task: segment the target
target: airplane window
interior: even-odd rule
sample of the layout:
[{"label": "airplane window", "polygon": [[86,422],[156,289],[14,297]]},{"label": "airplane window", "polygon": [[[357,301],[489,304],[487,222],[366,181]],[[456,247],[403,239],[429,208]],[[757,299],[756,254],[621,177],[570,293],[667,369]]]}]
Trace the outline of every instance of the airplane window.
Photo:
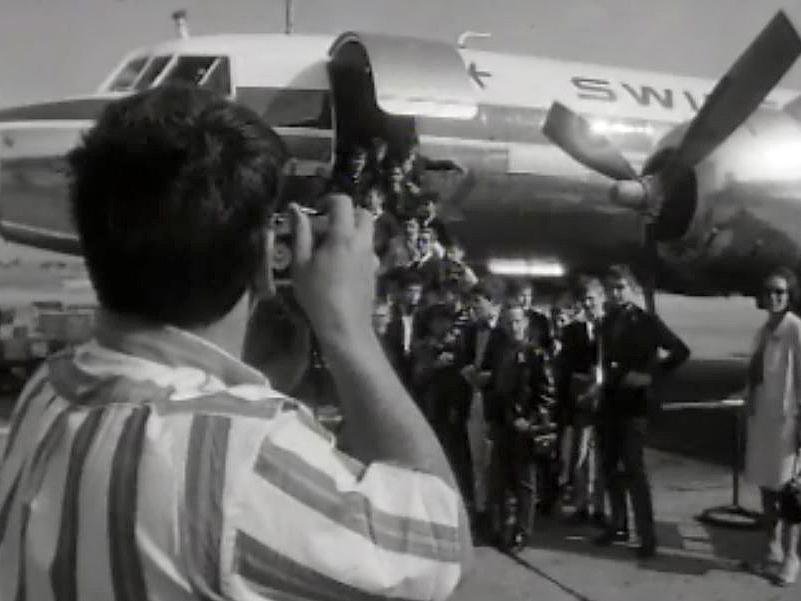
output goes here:
[{"label": "airplane window", "polygon": [[182,56],[177,59],[175,64],[166,76],[164,80],[165,83],[175,83],[180,82],[197,85],[200,85],[216,61],[218,57],[210,56]]},{"label": "airplane window", "polygon": [[227,57],[218,57],[205,76],[199,84],[203,87],[209,89],[226,96],[231,93],[231,87],[229,61]]},{"label": "airplane window", "polygon": [[331,127],[330,110],[328,104],[328,93],[323,90],[274,89],[269,91],[268,97],[264,99],[264,106],[262,115],[269,124],[276,126],[315,127]]},{"label": "airplane window", "polygon": [[143,90],[151,86],[152,83],[156,80],[170,60],[172,56],[157,56],[152,58],[136,82],[136,90]]},{"label": "airplane window", "polygon": [[147,61],[147,57],[137,57],[128,62],[118,74],[108,88],[112,91],[127,91],[132,87]]}]

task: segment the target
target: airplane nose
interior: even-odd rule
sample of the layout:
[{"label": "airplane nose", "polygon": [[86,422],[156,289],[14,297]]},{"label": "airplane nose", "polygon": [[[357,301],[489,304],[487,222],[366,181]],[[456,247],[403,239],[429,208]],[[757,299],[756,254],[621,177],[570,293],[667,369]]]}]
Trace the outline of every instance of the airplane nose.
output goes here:
[{"label": "airplane nose", "polygon": [[78,142],[82,133],[90,128],[112,98],[100,96],[89,96],[0,109],[0,233],[6,240],[70,254],[80,254],[80,245],[72,224],[68,203],[68,181],[65,156]]}]

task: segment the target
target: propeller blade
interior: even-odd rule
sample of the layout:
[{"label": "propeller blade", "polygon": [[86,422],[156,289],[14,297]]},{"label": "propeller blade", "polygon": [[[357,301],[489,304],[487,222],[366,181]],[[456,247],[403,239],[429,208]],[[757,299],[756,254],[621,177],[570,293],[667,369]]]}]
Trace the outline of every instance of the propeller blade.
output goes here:
[{"label": "propeller blade", "polygon": [[637,173],[616,147],[604,136],[592,131],[591,125],[588,121],[559,102],[555,102],[550,109],[542,129],[543,133],[555,144],[580,163],[615,180],[628,180],[637,178]]},{"label": "propeller blade", "polygon": [[784,12],[780,10],[716,85],[689,126],[674,158],[674,163],[691,168],[703,159],[716,148],[757,109],[767,95],[779,81],[801,53],[801,38]]}]

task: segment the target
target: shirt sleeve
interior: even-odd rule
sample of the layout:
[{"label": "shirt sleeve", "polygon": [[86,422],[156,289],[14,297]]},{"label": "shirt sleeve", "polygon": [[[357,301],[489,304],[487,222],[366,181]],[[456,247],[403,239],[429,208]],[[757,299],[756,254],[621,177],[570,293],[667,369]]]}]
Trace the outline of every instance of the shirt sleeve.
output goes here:
[{"label": "shirt sleeve", "polygon": [[657,340],[657,346],[667,351],[668,355],[659,362],[659,366],[665,371],[669,371],[676,368],[684,362],[690,355],[690,349],[658,316],[654,316],[656,328]]},{"label": "shirt sleeve", "polygon": [[332,437],[305,411],[294,411],[282,416],[278,425],[263,439],[251,463],[239,470],[227,534],[232,546],[231,568],[225,593],[234,599],[320,598],[332,601],[391,598],[417,600],[443,600],[449,597],[462,577],[462,560],[469,551],[464,547],[459,496],[450,486],[433,475],[386,463],[364,465],[336,448]]},{"label": "shirt sleeve", "polygon": [[790,338],[789,345],[791,349],[791,354],[793,363],[792,367],[794,380],[794,390],[796,395],[795,402],[795,415],[801,417],[801,322],[794,322],[790,331]]}]

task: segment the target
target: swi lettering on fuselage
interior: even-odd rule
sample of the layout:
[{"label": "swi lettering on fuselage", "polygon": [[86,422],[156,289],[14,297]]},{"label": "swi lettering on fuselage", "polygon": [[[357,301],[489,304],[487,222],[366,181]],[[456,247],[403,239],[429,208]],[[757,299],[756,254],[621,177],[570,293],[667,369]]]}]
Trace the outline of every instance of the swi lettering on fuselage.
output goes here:
[{"label": "swi lettering on fuselage", "polygon": [[[570,79],[579,99],[613,103],[630,98],[638,104],[645,107],[652,106],[667,109],[682,109],[689,107],[692,111],[697,112],[708,94],[701,94],[695,91],[665,87],[657,87],[646,84],[635,84],[623,81],[612,81],[607,79],[579,76],[575,76]],[[776,108],[776,102],[766,99],[762,105],[769,108]]]}]

